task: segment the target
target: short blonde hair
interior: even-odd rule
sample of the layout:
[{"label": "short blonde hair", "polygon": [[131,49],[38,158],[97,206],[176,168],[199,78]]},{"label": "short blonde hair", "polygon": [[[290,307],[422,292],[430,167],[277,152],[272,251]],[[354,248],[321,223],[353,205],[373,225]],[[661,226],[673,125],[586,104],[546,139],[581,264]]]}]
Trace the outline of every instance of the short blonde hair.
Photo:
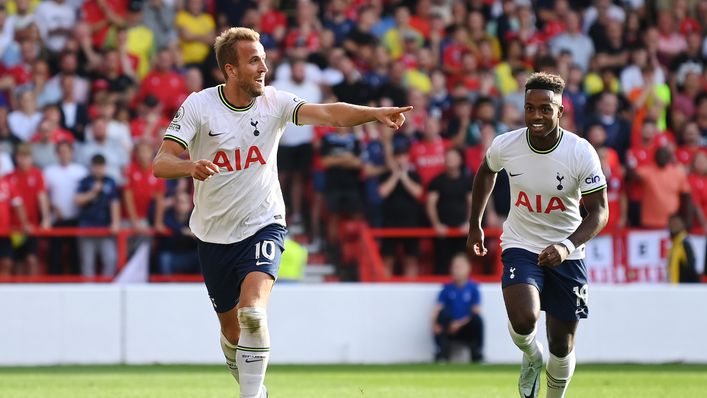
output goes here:
[{"label": "short blonde hair", "polygon": [[230,63],[237,66],[238,62],[237,45],[238,41],[259,41],[260,37],[259,33],[250,28],[242,27],[232,27],[222,32],[215,40],[214,48],[218,65],[226,80],[228,79],[225,69],[225,65]]}]

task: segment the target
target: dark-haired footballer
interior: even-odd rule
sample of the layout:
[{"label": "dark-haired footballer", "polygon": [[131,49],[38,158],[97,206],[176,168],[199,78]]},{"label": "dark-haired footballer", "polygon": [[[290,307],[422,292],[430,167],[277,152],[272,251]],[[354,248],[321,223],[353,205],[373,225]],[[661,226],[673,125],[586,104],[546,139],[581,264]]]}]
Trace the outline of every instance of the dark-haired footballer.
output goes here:
[{"label": "dark-haired footballer", "polygon": [[[534,73],[527,80],[525,90],[525,128],[503,134],[494,139],[478,171],[473,184],[469,235],[466,248],[477,256],[486,254],[481,219],[498,172],[505,168],[510,180],[512,206],[501,237],[503,270],[502,285],[511,338],[523,353],[519,387],[520,398],[538,397],[543,358],[543,348],[536,338],[536,324],[541,310],[545,310],[550,356],[546,367],[548,398],[563,398],[575,367],[574,338],[579,319],[588,317],[588,297],[587,274],[583,259],[585,255],[584,243],[601,231],[608,219],[606,183],[597,153],[586,140],[559,127],[559,121],[563,113],[562,96],[564,81],[558,76],[545,73]],[[587,212],[583,219],[580,215],[580,199]]]}]

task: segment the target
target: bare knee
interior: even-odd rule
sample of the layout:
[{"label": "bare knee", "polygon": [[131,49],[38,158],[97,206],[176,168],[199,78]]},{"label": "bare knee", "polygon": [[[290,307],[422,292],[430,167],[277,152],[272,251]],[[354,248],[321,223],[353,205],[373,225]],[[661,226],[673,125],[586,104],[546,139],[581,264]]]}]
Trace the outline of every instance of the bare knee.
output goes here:
[{"label": "bare knee", "polygon": [[221,332],[228,342],[233,345],[237,345],[240,337],[240,327],[236,324],[234,325],[222,325]]},{"label": "bare knee", "polygon": [[565,357],[571,352],[574,347],[574,338],[572,335],[568,335],[568,336],[560,338],[549,339],[548,343],[550,352],[555,356],[560,358]]},{"label": "bare knee", "polygon": [[535,314],[533,312],[509,314],[509,319],[513,328],[515,332],[521,335],[527,335],[533,332],[535,329],[537,321],[537,318]]}]

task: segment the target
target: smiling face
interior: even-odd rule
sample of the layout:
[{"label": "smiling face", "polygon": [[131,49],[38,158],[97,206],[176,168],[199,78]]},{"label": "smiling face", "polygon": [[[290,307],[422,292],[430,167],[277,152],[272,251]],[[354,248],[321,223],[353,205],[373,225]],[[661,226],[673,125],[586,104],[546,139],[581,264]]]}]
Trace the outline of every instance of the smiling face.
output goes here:
[{"label": "smiling face", "polygon": [[229,78],[235,79],[239,88],[252,97],[256,97],[264,94],[265,80],[265,75],[269,71],[265,62],[266,54],[263,45],[258,41],[249,41],[241,40],[236,43],[237,59],[236,64],[226,64],[225,68]]},{"label": "smiling face", "polygon": [[546,136],[552,132],[557,128],[564,109],[561,103],[561,96],[549,90],[532,89],[526,91],[525,100],[525,121],[529,131],[533,136],[540,137]]}]

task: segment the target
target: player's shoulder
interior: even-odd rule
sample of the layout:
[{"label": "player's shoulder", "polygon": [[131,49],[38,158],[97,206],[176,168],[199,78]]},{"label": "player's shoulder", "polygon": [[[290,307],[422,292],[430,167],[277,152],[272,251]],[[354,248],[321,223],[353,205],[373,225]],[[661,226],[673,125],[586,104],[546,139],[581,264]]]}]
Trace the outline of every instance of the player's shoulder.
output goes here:
[{"label": "player's shoulder", "polygon": [[585,154],[590,154],[596,151],[589,141],[575,133],[567,130],[563,130],[563,135],[562,139],[565,146],[571,149],[574,153],[582,155]]},{"label": "player's shoulder", "polygon": [[494,139],[492,145],[498,146],[505,147],[519,143],[519,142],[524,144],[526,140],[526,127],[513,130],[497,135]]}]

